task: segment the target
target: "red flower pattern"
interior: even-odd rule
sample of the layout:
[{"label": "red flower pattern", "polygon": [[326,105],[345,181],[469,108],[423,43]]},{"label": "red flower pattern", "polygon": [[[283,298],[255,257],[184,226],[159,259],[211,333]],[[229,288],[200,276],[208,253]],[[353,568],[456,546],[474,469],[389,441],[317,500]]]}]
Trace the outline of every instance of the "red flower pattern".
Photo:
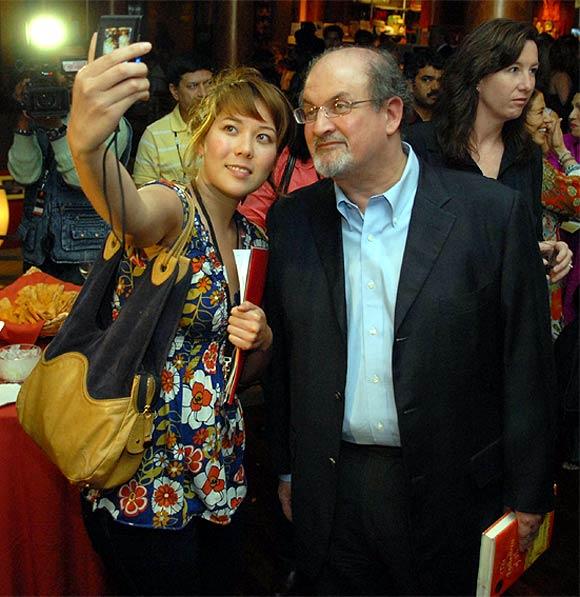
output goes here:
[{"label": "red flower pattern", "polygon": [[195,257],[191,259],[191,266],[194,273],[198,273],[201,270],[206,259],[204,255],[199,257]]},{"label": "red flower pattern", "polygon": [[161,386],[164,393],[169,393],[173,390],[174,386],[174,377],[173,373],[166,369],[163,369],[161,376]]},{"label": "red flower pattern", "polygon": [[207,349],[204,353],[202,359],[205,369],[208,374],[213,374],[216,372],[216,368],[218,355],[218,342],[211,342]]},{"label": "red flower pattern", "polygon": [[198,473],[202,468],[203,457],[203,453],[201,449],[190,446],[185,446],[185,461],[188,468],[192,473]]},{"label": "red flower pattern", "polygon": [[[237,407],[235,413],[218,404],[221,380],[214,377],[222,371],[219,357],[225,345],[225,337],[217,337],[213,330],[227,323],[227,312],[222,308],[226,298],[223,268],[213,244],[196,213],[194,238],[187,250],[195,277],[186,300],[188,307],[180,322],[161,380],[164,399],[156,403],[154,435],[150,450],[144,455],[142,467],[135,477],[118,489],[95,492],[97,507],[116,508],[119,521],[145,526],[180,528],[194,515],[199,513],[219,524],[226,524],[245,493],[245,472],[242,464],[244,435],[241,411]],[[134,251],[120,264],[115,297],[112,302],[113,317],[117,318],[139,277],[144,274],[148,260],[143,251]],[[242,245],[246,248],[253,244],[264,246],[262,237],[245,221],[239,221]],[[185,205],[188,201],[175,189]],[[188,489],[194,485],[197,489],[194,493]]]},{"label": "red flower pattern", "polygon": [[212,394],[201,382],[195,382],[192,388],[192,397],[190,402],[190,406],[191,410],[198,412],[203,407],[209,406],[211,402]]},{"label": "red flower pattern", "polygon": [[201,427],[195,434],[193,438],[193,442],[196,444],[201,445],[206,441],[209,432],[207,427]]},{"label": "red flower pattern", "polygon": [[161,484],[154,492],[153,497],[156,503],[162,508],[170,508],[176,504],[178,500],[178,495],[174,488],[167,484]]},{"label": "red flower pattern", "polygon": [[207,495],[213,491],[218,492],[223,491],[225,484],[224,480],[219,478],[220,470],[219,466],[212,466],[208,472],[207,479],[202,488],[203,492]]},{"label": "red flower pattern", "polygon": [[120,507],[127,517],[134,517],[146,509],[148,502],[146,495],[147,495],[146,487],[139,485],[135,479],[131,479],[128,483],[120,487],[118,494],[120,501]]}]

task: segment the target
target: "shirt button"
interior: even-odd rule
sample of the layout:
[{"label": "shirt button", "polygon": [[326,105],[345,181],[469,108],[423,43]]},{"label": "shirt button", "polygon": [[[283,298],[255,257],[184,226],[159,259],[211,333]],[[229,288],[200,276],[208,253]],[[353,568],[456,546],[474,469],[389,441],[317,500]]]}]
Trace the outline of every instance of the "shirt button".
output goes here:
[{"label": "shirt button", "polygon": [[393,225],[396,226],[398,222],[398,220],[395,216],[393,219]]},{"label": "shirt button", "polygon": [[377,334],[377,329],[375,327],[371,327],[369,330],[369,334],[372,336],[376,336]]},{"label": "shirt button", "polygon": [[374,235],[370,234],[369,234],[367,238],[369,242],[373,242],[375,239]]},{"label": "shirt button", "polygon": [[374,280],[373,282],[372,280],[368,282],[367,287],[372,290],[373,288],[374,290],[375,286]]},{"label": "shirt button", "polygon": [[377,424],[377,428],[380,432],[381,431],[384,429],[384,426],[382,422],[380,420]]},{"label": "shirt button", "polygon": [[373,375],[371,378],[371,382],[375,384],[379,383],[380,379],[379,379],[378,375]]}]

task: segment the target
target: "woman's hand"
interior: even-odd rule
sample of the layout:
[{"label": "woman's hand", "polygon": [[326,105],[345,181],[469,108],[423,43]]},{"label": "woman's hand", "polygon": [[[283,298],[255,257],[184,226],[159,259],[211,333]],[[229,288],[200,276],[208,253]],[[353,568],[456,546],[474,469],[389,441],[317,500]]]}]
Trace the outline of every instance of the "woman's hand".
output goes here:
[{"label": "woman's hand", "polygon": [[562,119],[557,117],[557,114],[553,112],[552,121],[548,127],[549,131],[548,140],[549,148],[553,151],[559,156],[559,155],[567,150],[565,145],[562,131],[561,127],[561,123]]},{"label": "woman's hand", "polygon": [[149,82],[147,78],[147,65],[130,61],[151,51],[150,42],[140,42],[116,50],[95,60],[96,34],[92,38],[89,53],[89,63],[76,75],[72,97],[72,106],[68,126],[68,141],[73,154],[89,154],[98,150],[109,136],[113,133],[123,115],[131,105],[140,100],[146,101],[149,97]]},{"label": "woman's hand", "polygon": [[549,270],[547,277],[551,283],[557,282],[564,278],[569,272],[572,267],[572,262],[573,254],[566,243],[562,241],[543,241],[539,243],[541,253],[543,257],[544,264]]},{"label": "woman's hand", "polygon": [[267,351],[271,346],[273,337],[272,332],[267,322],[264,311],[259,307],[253,304],[248,301],[244,301],[241,305],[233,308],[229,317],[227,330],[229,335],[229,340],[234,346],[243,350],[256,350]]}]

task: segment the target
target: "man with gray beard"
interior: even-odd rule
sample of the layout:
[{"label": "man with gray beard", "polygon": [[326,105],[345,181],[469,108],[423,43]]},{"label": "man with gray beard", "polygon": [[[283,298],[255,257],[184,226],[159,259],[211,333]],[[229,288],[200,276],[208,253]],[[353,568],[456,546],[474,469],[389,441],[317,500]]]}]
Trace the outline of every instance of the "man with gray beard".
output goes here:
[{"label": "man with gray beard", "polygon": [[328,178],[278,201],[269,212],[270,261],[266,295],[268,318],[274,334],[272,361],[266,386],[273,459],[281,476],[279,495],[285,515],[294,522],[298,569],[318,594],[367,595],[474,594],[481,532],[508,507],[517,512],[521,550],[528,548],[545,512],[552,508],[552,454],[554,418],[549,382],[553,375],[547,296],[543,265],[526,207],[514,191],[479,176],[432,167],[420,161],[399,134],[409,90],[391,57],[368,48],[342,48],[327,52],[311,65],[295,119],[305,125],[305,136],[318,173]]}]

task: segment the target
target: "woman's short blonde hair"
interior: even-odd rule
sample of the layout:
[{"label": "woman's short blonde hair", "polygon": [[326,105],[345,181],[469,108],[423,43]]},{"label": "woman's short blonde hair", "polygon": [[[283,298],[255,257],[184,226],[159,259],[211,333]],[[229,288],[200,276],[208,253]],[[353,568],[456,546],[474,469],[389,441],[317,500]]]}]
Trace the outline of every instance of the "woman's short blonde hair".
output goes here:
[{"label": "woman's short blonde hair", "polygon": [[242,115],[262,120],[264,119],[258,110],[258,103],[262,104],[267,110],[272,118],[276,131],[276,139],[278,154],[287,145],[294,133],[294,122],[292,117],[290,104],[280,89],[264,80],[259,71],[245,66],[221,71],[212,81],[208,94],[198,104],[193,106],[188,125],[191,135],[188,151],[194,172],[199,164],[198,153],[211,127],[219,114],[224,112],[233,115]]}]

